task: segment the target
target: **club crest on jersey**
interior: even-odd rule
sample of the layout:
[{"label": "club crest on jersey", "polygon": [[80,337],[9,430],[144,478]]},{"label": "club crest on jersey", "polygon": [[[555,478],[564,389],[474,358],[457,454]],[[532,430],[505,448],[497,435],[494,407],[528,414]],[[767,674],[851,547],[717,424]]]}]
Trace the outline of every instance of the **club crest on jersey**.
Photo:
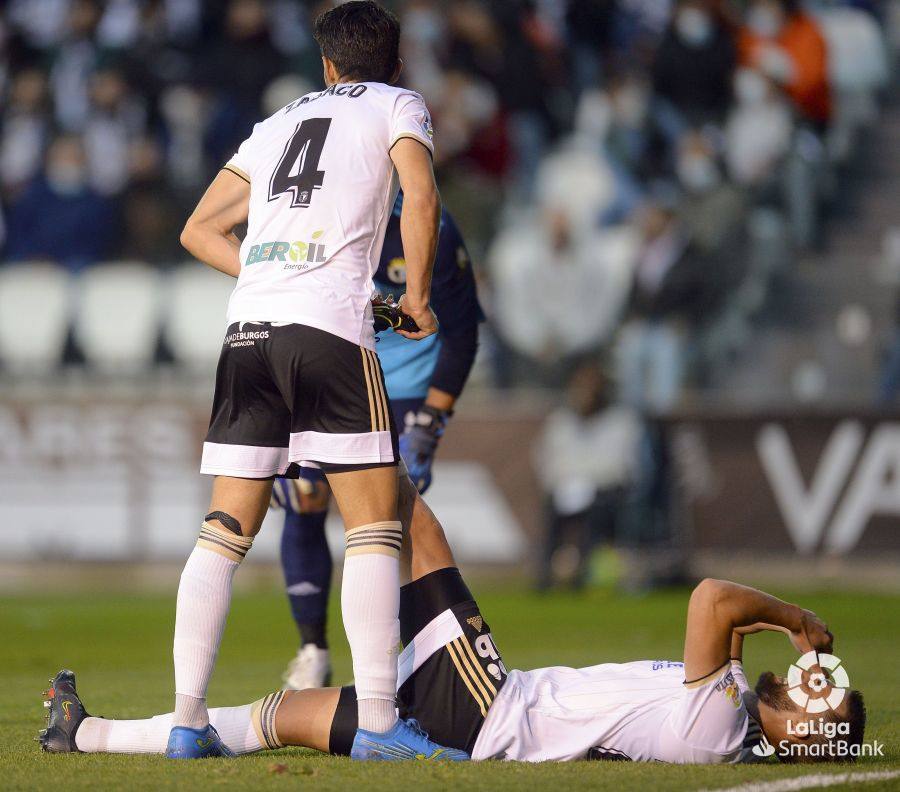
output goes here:
[{"label": "club crest on jersey", "polygon": [[430,116],[427,113],[422,116],[421,124],[423,131],[430,141],[434,136],[434,131],[432,123]]},{"label": "club crest on jersey", "polygon": [[735,708],[739,708],[742,702],[742,698],[739,689],[732,672],[730,670],[720,681],[716,683],[715,688],[718,691],[722,691]]},{"label": "club crest on jersey", "polygon": [[395,284],[406,284],[406,265],[405,258],[401,257],[395,257],[388,262],[386,272],[388,279]]},{"label": "club crest on jersey", "polygon": [[307,269],[312,265],[325,263],[327,259],[325,245],[317,241],[324,235],[323,229],[313,232],[311,241],[296,241],[292,242],[278,241],[262,243],[252,246],[245,262],[246,266],[263,262],[283,262],[283,269]]}]

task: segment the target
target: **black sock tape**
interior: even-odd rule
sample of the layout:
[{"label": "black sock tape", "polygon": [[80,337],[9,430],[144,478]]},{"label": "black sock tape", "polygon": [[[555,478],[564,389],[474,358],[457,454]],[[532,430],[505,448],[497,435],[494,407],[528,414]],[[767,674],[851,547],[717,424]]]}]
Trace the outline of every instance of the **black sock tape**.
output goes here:
[{"label": "black sock tape", "polygon": [[218,521],[233,533],[239,536],[242,536],[242,530],[241,525],[238,520],[226,513],[221,511],[215,511],[206,515],[204,519],[205,521],[216,520]]},{"label": "black sock tape", "polygon": [[340,691],[338,704],[333,719],[329,739],[329,753],[336,755],[349,755],[351,750],[358,726],[358,706],[355,688],[351,686],[344,686]]}]

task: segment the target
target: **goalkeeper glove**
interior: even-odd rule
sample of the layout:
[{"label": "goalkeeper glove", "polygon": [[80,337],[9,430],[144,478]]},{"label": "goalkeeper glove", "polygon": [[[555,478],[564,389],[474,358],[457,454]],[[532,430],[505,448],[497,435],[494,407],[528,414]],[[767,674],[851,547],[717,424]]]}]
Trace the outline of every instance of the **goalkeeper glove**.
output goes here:
[{"label": "goalkeeper glove", "polygon": [[444,411],[425,405],[414,415],[408,418],[405,430],[399,439],[400,453],[407,466],[410,477],[421,495],[430,487],[432,478],[431,467],[436,450],[452,412]]},{"label": "goalkeeper glove", "polygon": [[270,501],[270,508],[284,510],[288,515],[301,513],[301,496],[312,496],[323,490],[322,494],[327,495],[326,482],[325,476],[319,468],[300,467],[298,479],[290,479],[283,477],[276,477],[274,481]]}]

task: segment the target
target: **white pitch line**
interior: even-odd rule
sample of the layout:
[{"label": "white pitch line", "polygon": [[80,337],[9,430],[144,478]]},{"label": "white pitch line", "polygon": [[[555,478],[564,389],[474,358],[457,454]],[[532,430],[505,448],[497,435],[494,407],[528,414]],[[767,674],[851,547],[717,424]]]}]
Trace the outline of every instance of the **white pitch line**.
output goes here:
[{"label": "white pitch line", "polygon": [[715,790],[709,790],[706,792],[793,792],[797,790],[802,790],[835,786],[841,784],[856,784],[886,780],[900,777],[900,770],[888,771],[856,772],[836,773],[832,774],[822,773],[789,778],[768,782],[754,782],[732,787]]}]

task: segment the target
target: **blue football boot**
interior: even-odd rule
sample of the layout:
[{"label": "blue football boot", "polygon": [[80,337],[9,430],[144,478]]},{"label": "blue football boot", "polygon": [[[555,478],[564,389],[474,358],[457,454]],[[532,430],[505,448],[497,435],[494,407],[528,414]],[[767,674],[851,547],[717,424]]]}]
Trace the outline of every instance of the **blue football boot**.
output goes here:
[{"label": "blue football boot", "polygon": [[352,759],[363,761],[393,761],[416,760],[451,761],[468,761],[470,758],[468,754],[460,750],[441,746],[431,740],[414,719],[406,721],[400,719],[392,729],[383,734],[375,733],[361,729],[357,730],[350,754]]},{"label": "blue football boot", "polygon": [[234,753],[224,744],[213,726],[209,725],[200,729],[196,729],[185,727],[173,727],[170,733],[166,751],[166,758],[173,759],[202,759],[216,757],[234,757]]}]

